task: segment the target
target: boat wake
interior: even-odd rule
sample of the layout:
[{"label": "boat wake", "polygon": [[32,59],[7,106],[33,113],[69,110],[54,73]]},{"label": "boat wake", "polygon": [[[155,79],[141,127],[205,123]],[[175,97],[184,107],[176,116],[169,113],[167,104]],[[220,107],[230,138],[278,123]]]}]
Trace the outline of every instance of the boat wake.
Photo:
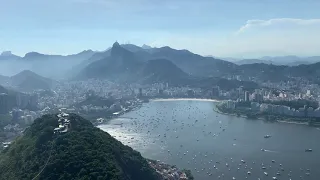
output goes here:
[{"label": "boat wake", "polygon": [[264,152],[265,152],[278,153],[280,152],[269,150],[265,149]]}]

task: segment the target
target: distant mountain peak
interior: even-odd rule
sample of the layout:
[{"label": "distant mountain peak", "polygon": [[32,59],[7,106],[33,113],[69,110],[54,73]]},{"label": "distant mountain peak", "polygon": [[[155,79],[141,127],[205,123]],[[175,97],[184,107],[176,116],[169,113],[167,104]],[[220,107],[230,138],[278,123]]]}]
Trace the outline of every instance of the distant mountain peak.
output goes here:
[{"label": "distant mountain peak", "polygon": [[168,46],[163,46],[162,49],[170,49],[171,51],[172,48]]},{"label": "distant mountain peak", "polygon": [[4,52],[0,53],[0,60],[5,59],[17,59],[21,57],[18,56],[11,53],[13,52],[9,51],[2,51]]},{"label": "distant mountain peak", "polygon": [[11,51],[3,51],[0,55],[1,56],[12,56],[13,55]]},{"label": "distant mountain peak", "polygon": [[119,43],[116,41],[113,45],[112,47],[121,47]]},{"label": "distant mountain peak", "polygon": [[93,50],[89,49],[85,50],[84,50],[81,52],[80,53],[93,52],[95,52]]},{"label": "distant mountain peak", "polygon": [[19,73],[15,75],[10,77],[12,84],[22,90],[27,91],[32,91],[38,89],[50,89],[52,85],[53,81],[51,79],[43,77],[39,75],[32,71],[28,70],[24,70]]},{"label": "distant mountain peak", "polygon": [[25,74],[23,75],[27,74],[31,74],[35,75],[37,74],[30,70],[24,70],[22,71],[16,75],[21,74]]},{"label": "distant mountain peak", "polygon": [[37,52],[28,52],[30,53],[26,53],[24,57],[34,57],[40,56],[44,55]]},{"label": "distant mountain peak", "polygon": [[88,50],[84,50],[77,54],[76,55],[88,54],[92,54],[95,52],[93,50],[89,49]]},{"label": "distant mountain peak", "polygon": [[148,45],[144,44],[141,46],[141,48],[146,49],[152,49],[152,47]]},{"label": "distant mountain peak", "polygon": [[131,52],[129,51],[124,48],[117,42],[115,42],[112,47],[111,50],[111,56],[114,57],[122,56],[124,53]]}]

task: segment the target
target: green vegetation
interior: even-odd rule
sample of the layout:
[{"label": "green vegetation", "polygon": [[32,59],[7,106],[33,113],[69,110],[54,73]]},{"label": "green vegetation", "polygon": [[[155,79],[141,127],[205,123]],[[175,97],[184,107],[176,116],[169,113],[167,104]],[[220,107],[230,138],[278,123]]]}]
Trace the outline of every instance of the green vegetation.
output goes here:
[{"label": "green vegetation", "polygon": [[194,180],[194,178],[190,170],[185,169],[181,171],[185,172],[186,175],[189,180]]},{"label": "green vegetation", "polygon": [[307,109],[309,107],[311,107],[315,109],[319,107],[317,101],[313,101],[304,99],[299,99],[297,100],[287,101],[281,100],[283,101],[264,101],[264,103],[278,105],[282,105],[287,106],[291,108],[293,108],[297,110],[297,109],[302,108],[306,105]]},{"label": "green vegetation", "polygon": [[53,180],[66,179],[71,180],[75,179],[80,180],[135,180],[155,180],[160,179],[158,174],[150,167],[145,159],[140,154],[129,147],[125,146],[105,132],[95,127],[88,121],[77,115],[71,114],[69,118],[71,122],[71,128],[67,133],[58,135],[53,133],[53,129],[58,126],[58,118],[54,115],[46,115],[41,118],[36,119],[34,123],[26,130],[23,136],[19,138],[9,147],[4,150],[0,155],[0,179],[17,180],[30,180],[39,175],[36,179]]},{"label": "green vegetation", "polygon": [[219,111],[223,113],[239,116],[241,116],[241,115],[249,119],[257,119],[261,118],[267,121],[279,121],[298,122],[309,123],[309,125],[318,125],[320,121],[320,118],[306,117],[302,117],[288,116],[284,115],[267,113],[268,112],[253,111],[248,107],[246,103],[240,104],[244,106],[240,106],[240,108],[237,103],[237,109],[232,109],[226,108],[226,104],[222,103],[216,106]]},{"label": "green vegetation", "polygon": [[[257,119],[259,116],[259,114],[255,112],[254,112],[249,108],[245,106],[243,106],[239,108],[235,109],[232,109],[226,108],[225,104],[222,103],[222,104],[216,106],[218,110],[224,113],[229,114],[233,114],[238,116],[238,117],[242,115],[248,118],[249,119]],[[246,105],[245,103],[242,105]]]},{"label": "green vegetation", "polygon": [[75,105],[76,107],[80,107],[86,105],[90,105],[103,107],[105,106],[109,107],[117,101],[114,99],[108,98],[110,99],[108,99],[94,95],[90,96],[88,96],[85,100]]}]

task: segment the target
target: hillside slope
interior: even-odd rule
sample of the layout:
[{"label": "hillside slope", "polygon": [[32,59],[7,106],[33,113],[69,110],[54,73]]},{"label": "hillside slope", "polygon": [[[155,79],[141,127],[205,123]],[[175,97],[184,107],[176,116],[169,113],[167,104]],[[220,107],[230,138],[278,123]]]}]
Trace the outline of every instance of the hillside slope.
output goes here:
[{"label": "hillside slope", "polygon": [[50,89],[53,83],[53,80],[41,76],[33,72],[28,70],[25,70],[11,77],[10,78],[12,85],[20,89],[20,90],[29,91],[30,91],[38,89],[43,89],[45,90]]},{"label": "hillside slope", "polygon": [[41,118],[36,119],[34,123],[25,131],[24,135],[17,140],[0,154],[0,179],[23,180],[28,180],[32,179],[38,175],[37,179],[48,180],[69,179],[67,180],[83,180],[87,179],[102,180],[155,180],[160,179],[159,175],[150,167],[148,163],[140,154],[129,147],[125,146],[105,132],[93,126],[90,122],[75,114],[70,114],[67,118],[70,122],[71,126],[66,133],[57,135],[58,133],[54,134],[54,128],[58,127],[58,117],[55,115],[46,115]]},{"label": "hillside slope", "polygon": [[154,59],[156,60],[151,60],[146,62],[141,71],[141,77],[145,77],[142,80],[143,83],[158,83],[160,82],[165,83],[167,82],[171,84],[177,84],[182,80],[186,80],[189,76],[188,74],[184,72],[178,67],[170,61],[165,59]]},{"label": "hillside slope", "polygon": [[80,72],[77,78],[82,79],[94,78],[107,79],[114,81],[130,83],[135,82],[149,83],[162,82],[169,82],[173,81],[178,82],[181,78],[189,76],[185,73],[178,67],[170,61],[165,59],[156,59],[148,61],[144,61],[140,56],[122,47],[116,42],[110,50],[110,56],[100,60],[94,62],[90,64]]}]

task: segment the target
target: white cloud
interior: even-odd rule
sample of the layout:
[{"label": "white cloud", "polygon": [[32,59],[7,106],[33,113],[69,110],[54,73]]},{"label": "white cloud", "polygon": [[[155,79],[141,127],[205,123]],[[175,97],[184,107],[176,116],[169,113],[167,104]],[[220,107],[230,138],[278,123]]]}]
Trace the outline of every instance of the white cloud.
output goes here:
[{"label": "white cloud", "polygon": [[261,20],[248,20],[245,25],[242,26],[231,39],[226,48],[231,52],[241,54],[243,55],[251,53],[257,55],[257,54],[266,55],[301,55],[299,56],[320,55],[318,48],[320,45],[320,19],[305,19],[283,18],[275,18],[277,19]]},{"label": "white cloud", "polygon": [[245,25],[242,26],[237,32],[237,33],[241,33],[252,29],[272,27],[273,28],[290,28],[300,26],[310,27],[315,26],[320,28],[320,19],[304,19],[284,18],[275,18],[277,19],[261,20],[248,20]]},{"label": "white cloud", "polygon": [[[214,31],[207,33],[187,34],[184,33],[167,35],[158,34],[159,39],[155,41],[151,44],[157,46],[166,45],[176,48],[185,49],[204,55],[211,55],[223,57],[229,57],[254,58],[264,56],[294,55],[305,56],[320,55],[319,46],[320,48],[320,19],[301,19],[279,18],[280,19],[260,20],[248,20],[247,23],[238,29],[229,32],[214,32]],[[242,32],[234,34],[235,31]]]}]

